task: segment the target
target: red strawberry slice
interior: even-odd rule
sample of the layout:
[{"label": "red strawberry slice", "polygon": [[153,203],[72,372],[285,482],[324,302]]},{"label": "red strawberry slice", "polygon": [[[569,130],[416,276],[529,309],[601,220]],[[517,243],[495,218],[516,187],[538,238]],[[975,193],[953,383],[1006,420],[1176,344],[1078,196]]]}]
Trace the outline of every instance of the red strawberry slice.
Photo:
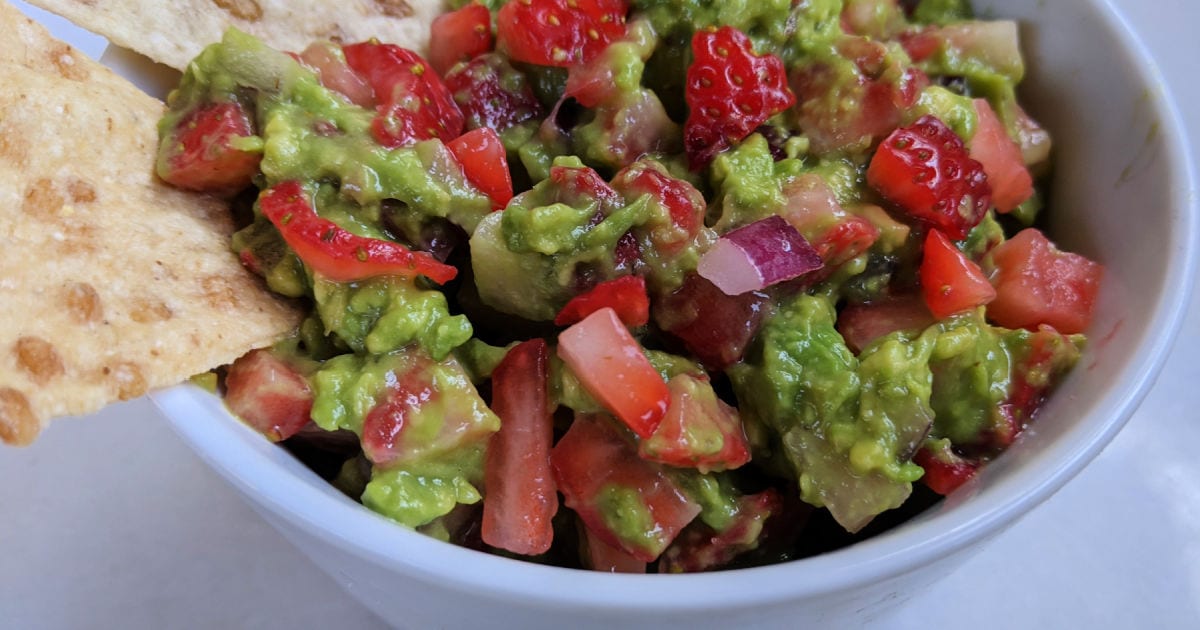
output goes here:
[{"label": "red strawberry slice", "polygon": [[442,77],[457,62],[470,60],[476,56],[487,52],[492,49],[491,15],[486,6],[473,2],[460,9],[445,13],[435,18],[431,25],[429,62]]},{"label": "red strawberry slice", "polygon": [[684,140],[691,170],[698,170],[707,165],[715,155],[743,139],[769,118],[793,105],[796,98],[788,87],[783,61],[773,54],[755,55],[748,37],[736,29],[726,26],[719,29],[704,29],[696,32],[691,43],[695,60],[688,69],[685,96],[690,111],[684,130]]},{"label": "red strawberry slice", "polygon": [[910,126],[898,128],[881,143],[872,159],[867,172],[867,182],[884,197],[909,215],[933,228],[940,229],[953,240],[961,240],[984,216],[990,204],[991,189],[982,165],[969,157],[966,147],[958,135],[936,117],[927,114]]},{"label": "red strawberry slice", "polygon": [[170,184],[185,189],[229,195],[249,185],[253,176],[258,170],[261,154],[239,150],[231,145],[236,139],[254,135],[252,123],[246,111],[237,102],[214,102],[203,105],[182,118],[172,133],[176,141],[163,144],[163,153],[158,166],[158,174]]},{"label": "red strawberry slice", "polygon": [[628,4],[623,0],[515,0],[504,5],[497,14],[497,46],[515,60],[545,66],[568,67],[577,63],[587,63],[597,56],[609,43],[624,36],[626,31],[625,17],[628,12]]},{"label": "red strawberry slice", "polygon": [[447,143],[447,147],[462,165],[467,179],[481,190],[491,199],[493,211],[502,209],[513,196],[513,187],[505,150],[500,137],[492,128],[479,128],[468,132]]},{"label": "red strawberry slice", "polygon": [[511,65],[501,54],[486,54],[476,57],[466,64],[456,66],[445,76],[445,84],[452,94],[455,102],[466,119],[466,128],[473,129],[485,127],[500,131],[530,119],[543,117],[545,109],[536,98],[525,76]]},{"label": "red strawberry slice", "polygon": [[455,104],[450,92],[430,65],[415,52],[393,45],[374,42],[365,42],[347,46],[343,49],[348,65],[366,80],[374,90],[377,102],[377,115],[371,127],[376,141],[389,148],[401,146],[422,140],[438,138],[448,141],[461,134],[464,124],[463,116]]}]

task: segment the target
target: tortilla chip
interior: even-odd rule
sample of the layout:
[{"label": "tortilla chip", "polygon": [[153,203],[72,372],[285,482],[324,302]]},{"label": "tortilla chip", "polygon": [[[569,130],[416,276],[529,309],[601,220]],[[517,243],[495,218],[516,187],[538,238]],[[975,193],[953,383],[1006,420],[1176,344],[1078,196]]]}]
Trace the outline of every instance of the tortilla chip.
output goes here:
[{"label": "tortilla chip", "polygon": [[0,1],[0,31],[18,34],[0,55],[0,258],[0,439],[11,444],[29,444],[51,416],[90,413],[111,401],[129,399],[228,362],[253,348],[271,344],[293,329],[300,317],[291,304],[274,299],[256,277],[244,270],[228,247],[233,225],[225,202],[172,189],[153,176],[158,121],[164,105],[46,32],[11,6]]},{"label": "tortilla chip", "polygon": [[351,43],[374,38],[425,53],[431,21],[446,8],[443,0],[327,0],[320,2],[291,2],[287,0],[182,0],[175,2],[152,0],[29,0],[33,4],[63,16],[84,28],[104,36],[119,46],[131,49],[159,62],[181,70],[207,45],[219,41],[226,28],[233,26],[256,36],[275,49],[299,52],[315,41],[330,40],[341,43]]}]

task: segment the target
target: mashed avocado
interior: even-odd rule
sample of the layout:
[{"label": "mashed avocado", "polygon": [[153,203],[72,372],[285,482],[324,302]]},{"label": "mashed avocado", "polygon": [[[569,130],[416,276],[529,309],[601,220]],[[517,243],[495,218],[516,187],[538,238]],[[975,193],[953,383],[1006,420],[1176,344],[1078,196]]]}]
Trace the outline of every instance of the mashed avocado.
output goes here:
[{"label": "mashed avocado", "polygon": [[[849,533],[905,502],[933,464],[924,454],[977,467],[1003,451],[1036,412],[1039,401],[1077,360],[1084,339],[1045,328],[1014,331],[996,326],[985,307],[936,318],[922,284],[923,242],[933,226],[947,230],[888,195],[869,168],[886,136],[929,115],[951,130],[941,147],[970,143],[980,125],[974,99],[987,99],[1015,141],[1019,125],[1032,124],[1015,102],[1024,69],[1010,23],[976,21],[966,0],[632,0],[625,27],[584,66],[538,61],[539,50],[517,50],[545,39],[498,37],[499,45],[438,75],[404,51],[388,50],[396,66],[351,68],[352,47],[329,43],[320,61],[269,49],[235,29],[203,52],[169,98],[158,171],[169,181],[195,113],[212,103],[249,115],[251,131],[219,136],[227,120],[209,120],[214,135],[229,141],[209,149],[249,156],[257,166],[249,181],[261,191],[298,183],[316,218],[325,221],[310,241],[297,240],[294,221],[303,212],[290,205],[286,216],[270,212],[279,197],[238,198],[242,217],[231,246],[268,287],[311,310],[294,338],[275,349],[311,401],[311,419],[334,443],[357,437],[357,447],[332,449],[333,472],[324,473],[364,505],[410,528],[478,547],[485,472],[504,423],[551,417],[558,450],[574,428],[591,427],[592,440],[573,445],[572,461],[590,461],[585,479],[570,478],[569,462],[548,472],[572,508],[553,518],[554,548],[537,560],[577,565],[582,527],[642,559],[664,553],[659,570],[723,566],[739,555],[760,548],[755,562],[794,557],[803,519],[781,525],[772,513],[800,514],[799,501],[824,509]],[[691,47],[726,25],[748,36],[754,56],[772,54],[754,83],[796,98],[794,104],[763,112],[737,72],[688,78],[705,51]],[[593,357],[593,365],[560,357],[559,334],[575,319],[558,319],[578,305],[584,316],[604,306],[623,319],[622,357],[650,365],[636,378],[610,373],[612,356]],[[731,231],[761,222],[795,234],[820,262],[821,268],[767,282],[773,244],[737,242]],[[984,260],[1016,222],[1032,220],[1040,203],[1036,194],[1008,218],[989,208],[954,236],[966,260]],[[689,99],[716,81],[730,81],[728,103],[709,100],[705,108],[754,121],[743,128],[695,127]],[[728,296],[717,286],[719,273],[747,268],[764,278],[754,290]],[[381,251],[412,255],[387,269],[344,275],[321,258],[340,254],[339,263],[370,267]],[[712,160],[693,161],[696,138],[717,129],[723,145]],[[443,95],[462,132],[438,135],[446,120],[425,118]],[[649,400],[650,413],[635,420],[622,415],[616,394]],[[519,381],[508,360],[525,368],[544,360],[545,384]],[[413,116],[420,133],[393,143],[379,135]],[[493,390],[518,389],[531,399],[544,385],[545,399],[498,402]],[[503,29],[502,1],[489,1],[486,27]],[[709,252],[733,252],[715,272],[700,263]],[[580,41],[597,41],[614,23],[609,15]],[[530,338],[548,341],[546,354],[531,359]],[[296,453],[303,453],[312,437],[296,434]]]}]

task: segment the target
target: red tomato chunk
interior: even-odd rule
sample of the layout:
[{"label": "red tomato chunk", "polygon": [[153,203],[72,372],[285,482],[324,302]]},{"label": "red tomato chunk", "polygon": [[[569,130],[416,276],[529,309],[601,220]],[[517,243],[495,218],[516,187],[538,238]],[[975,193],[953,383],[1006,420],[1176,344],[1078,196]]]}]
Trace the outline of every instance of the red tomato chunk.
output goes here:
[{"label": "red tomato chunk", "polygon": [[987,314],[992,320],[1005,327],[1034,329],[1043,324],[1048,325],[1065,334],[1082,333],[1089,327],[1104,266],[1077,254],[1062,252],[1037,229],[1027,228],[992,250],[989,256],[995,270],[991,277],[997,296],[988,307]]},{"label": "red tomato chunk", "polygon": [[669,397],[668,387],[611,307],[605,307],[595,312],[580,322],[563,331],[559,336],[558,354],[572,371],[587,391],[642,438],[651,436],[666,413]]},{"label": "red tomato chunk", "polygon": [[[620,435],[616,426],[603,416],[579,414],[551,452],[551,461],[557,483],[565,499],[565,504],[577,513],[591,533],[604,542],[618,548],[644,562],[653,562],[700,511],[700,506],[680,490],[658,466],[639,458],[633,446]],[[607,519],[626,517],[620,524]]]}]

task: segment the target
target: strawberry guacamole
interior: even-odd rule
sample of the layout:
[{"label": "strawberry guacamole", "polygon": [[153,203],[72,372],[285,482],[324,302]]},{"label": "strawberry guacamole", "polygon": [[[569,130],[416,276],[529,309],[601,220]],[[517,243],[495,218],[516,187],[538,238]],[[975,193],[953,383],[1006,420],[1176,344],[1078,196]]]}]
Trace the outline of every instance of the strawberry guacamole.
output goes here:
[{"label": "strawberry guacamole", "polygon": [[1017,103],[1015,89],[1024,71],[1014,22],[977,20],[962,0],[825,0],[722,3],[710,0],[517,0],[462,4],[434,22],[428,56],[382,42],[316,43],[301,52],[278,52],[235,30],[190,64],[161,124],[160,175],[174,185],[228,196],[242,224],[231,247],[270,289],[308,308],[309,315],[289,342],[253,352],[221,372],[220,387],[231,410],[371,510],[433,536],[489,552],[605,571],[684,572],[776,562],[831,550],[893,526],[963,484],[1016,440],[1050,390],[1078,359],[1102,272],[1098,263],[1058,250],[1036,226],[1042,203],[1035,181],[1048,170],[1050,137]]}]

